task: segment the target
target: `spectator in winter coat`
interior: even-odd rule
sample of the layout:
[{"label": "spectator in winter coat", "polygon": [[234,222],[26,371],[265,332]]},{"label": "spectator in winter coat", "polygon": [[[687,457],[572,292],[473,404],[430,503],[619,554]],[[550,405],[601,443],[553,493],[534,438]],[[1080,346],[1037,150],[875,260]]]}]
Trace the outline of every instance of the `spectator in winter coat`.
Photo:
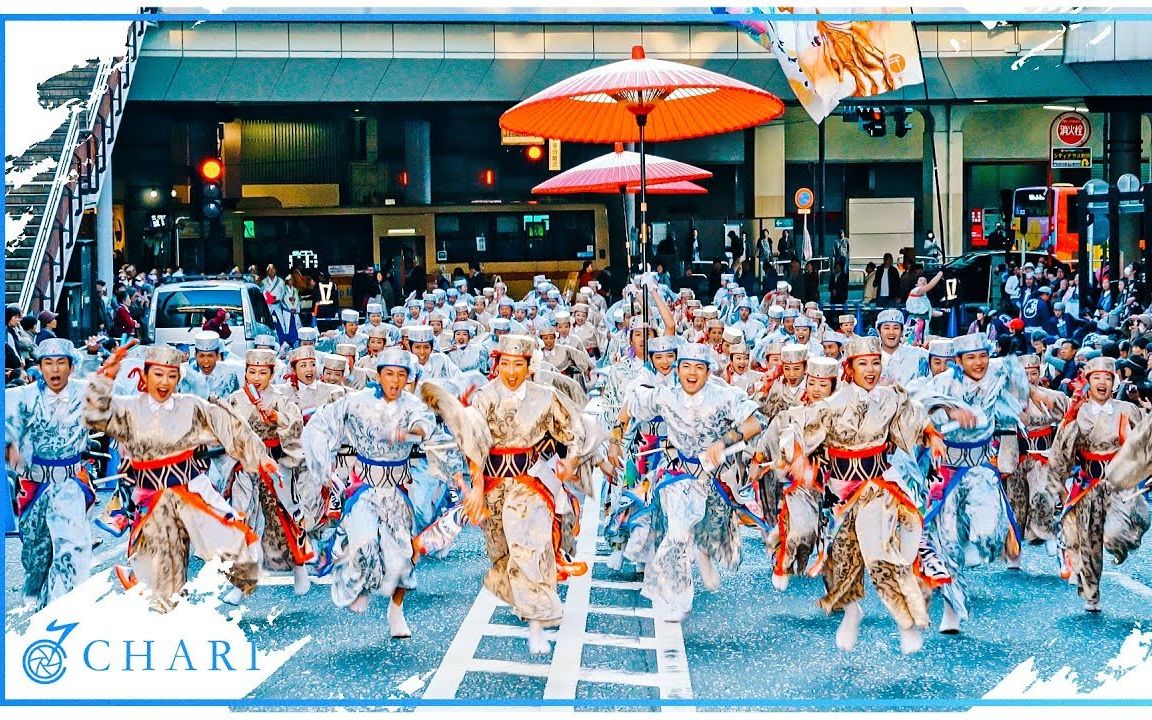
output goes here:
[{"label": "spectator in winter coat", "polygon": [[830,276],[829,282],[830,296],[830,301],[833,305],[840,304],[846,304],[848,300],[848,276],[843,262],[837,261]]},{"label": "spectator in winter coat", "polygon": [[117,305],[113,314],[112,333],[112,338],[119,338],[125,335],[132,337],[135,336],[140,326],[138,322],[134,319],[127,303],[127,290],[121,289],[116,292],[116,299]]}]

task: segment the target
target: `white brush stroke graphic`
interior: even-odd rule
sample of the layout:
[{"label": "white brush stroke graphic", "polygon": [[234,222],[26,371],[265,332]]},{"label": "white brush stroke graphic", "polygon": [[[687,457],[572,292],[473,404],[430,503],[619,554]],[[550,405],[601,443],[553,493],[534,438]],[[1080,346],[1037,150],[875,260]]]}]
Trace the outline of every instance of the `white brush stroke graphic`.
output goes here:
[{"label": "white brush stroke graphic", "polygon": [[[99,574],[31,617],[25,629],[6,631],[5,684],[8,699],[121,698],[174,700],[216,698],[244,698],[273,674],[312,638],[307,635],[278,650],[263,649],[252,643],[240,624],[242,612],[222,616],[218,597],[224,586],[218,561],[212,561],[186,587],[187,596],[167,615],[151,611],[145,594],[139,588],[124,592],[110,571]],[[40,640],[58,641],[63,625],[77,623],[60,644],[63,658],[41,644],[41,652],[27,650]],[[64,669],[56,680],[42,684],[30,679],[39,672],[42,680],[58,671],[57,662]]]}]

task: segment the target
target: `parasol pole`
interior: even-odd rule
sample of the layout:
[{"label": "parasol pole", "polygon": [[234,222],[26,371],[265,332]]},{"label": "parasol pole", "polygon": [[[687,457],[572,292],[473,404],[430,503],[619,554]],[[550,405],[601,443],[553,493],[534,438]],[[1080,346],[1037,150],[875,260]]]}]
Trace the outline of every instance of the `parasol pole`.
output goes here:
[{"label": "parasol pole", "polygon": [[[640,238],[641,258],[640,269],[642,276],[647,270],[647,218],[646,185],[645,136],[645,128],[647,121],[647,114],[635,114],[638,129],[639,141],[640,177]],[[649,322],[650,314],[648,291],[644,290],[643,294],[642,307],[642,319],[646,326]],[[644,356],[643,360],[647,358],[648,340],[648,332],[645,330],[643,344]]]}]

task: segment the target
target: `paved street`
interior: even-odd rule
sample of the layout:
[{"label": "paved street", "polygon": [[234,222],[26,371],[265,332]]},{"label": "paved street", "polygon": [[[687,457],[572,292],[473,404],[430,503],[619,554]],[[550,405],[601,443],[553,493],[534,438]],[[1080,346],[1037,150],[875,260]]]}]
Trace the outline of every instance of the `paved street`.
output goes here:
[{"label": "paved street", "polygon": [[[1149,629],[1149,604],[1152,600],[1152,553],[1141,548],[1123,566],[1107,568],[1103,585],[1104,613],[1086,615],[1074,590],[1055,575],[1055,562],[1040,548],[1026,548],[1023,573],[994,568],[972,571],[972,618],[959,637],[928,633],[924,651],[910,659],[900,656],[894,626],[873,594],[867,599],[860,642],[854,654],[842,655],[832,645],[838,618],[825,616],[814,604],[823,590],[820,579],[799,579],[782,595],[770,586],[771,567],[758,534],[746,529],[743,562],[738,572],[725,572],[719,593],[705,593],[699,583],[695,610],[683,627],[655,622],[630,565],[618,574],[601,564],[607,549],[591,535],[581,536],[578,551],[593,570],[561,587],[566,619],[555,633],[552,656],[532,658],[525,650],[526,627],[480,586],[486,563],[481,533],[469,528],[446,560],[424,560],[418,571],[419,589],[405,602],[415,638],[397,642],[388,638],[382,598],[362,617],[334,608],[325,585],[319,584],[304,598],[293,597],[289,575],[271,576],[247,603],[243,626],[261,649],[278,649],[309,634],[314,638],[253,694],[253,699],[406,699],[410,698],[600,700],[625,710],[621,701],[696,699],[729,702],[757,698],[794,707],[853,708],[869,699],[892,702],[902,698],[945,701],[980,698],[1031,656],[1042,679],[1068,666],[1088,690],[1133,628]],[[19,540],[9,538],[5,543],[7,625],[17,624],[20,585]],[[107,572],[113,562],[123,561],[123,542],[106,539],[96,553],[96,572]],[[585,507],[585,527],[594,526],[596,509]]]}]

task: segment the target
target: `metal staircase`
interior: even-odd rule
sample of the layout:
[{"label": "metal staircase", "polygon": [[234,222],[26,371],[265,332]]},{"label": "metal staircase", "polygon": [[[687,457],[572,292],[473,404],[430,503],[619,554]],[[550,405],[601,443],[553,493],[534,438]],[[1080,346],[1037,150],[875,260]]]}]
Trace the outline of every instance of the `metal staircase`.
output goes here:
[{"label": "metal staircase", "polygon": [[[125,55],[108,61],[91,61],[37,85],[41,105],[49,109],[65,105],[73,107],[66,121],[47,138],[18,158],[6,158],[6,211],[13,219],[29,218],[20,235],[5,245],[5,304],[17,304],[27,313],[56,308],[61,298],[61,292],[84,211],[95,207],[108,167],[146,25],[137,20],[128,31]],[[35,166],[40,170],[31,180],[15,187],[7,180],[13,172],[27,171]]]}]

